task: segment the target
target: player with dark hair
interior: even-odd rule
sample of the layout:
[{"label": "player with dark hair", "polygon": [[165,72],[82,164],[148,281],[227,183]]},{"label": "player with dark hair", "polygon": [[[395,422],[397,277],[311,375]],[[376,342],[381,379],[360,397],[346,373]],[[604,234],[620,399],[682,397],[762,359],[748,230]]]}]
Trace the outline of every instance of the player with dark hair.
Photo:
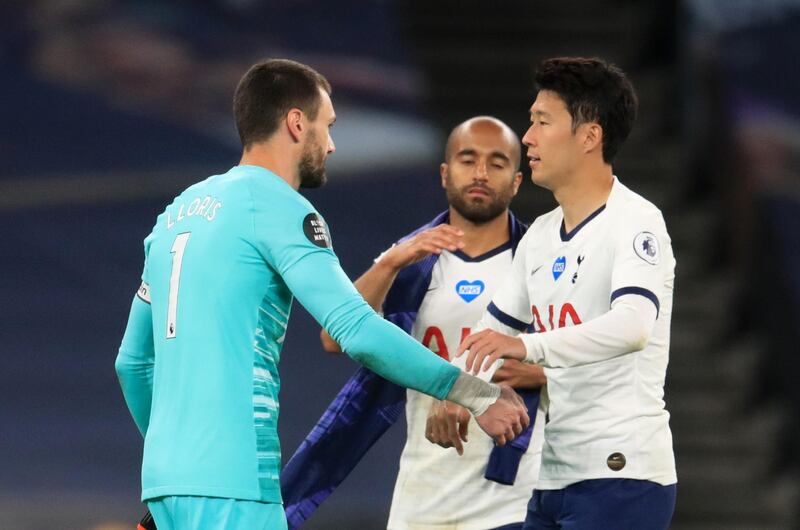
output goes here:
[{"label": "player with dark hair", "polygon": [[240,81],[233,103],[244,151],[239,165],[224,174],[213,176],[186,189],[160,214],[150,235],[144,240],[145,262],[141,285],[134,300],[115,366],[128,407],[145,440],[142,470],[142,495],[161,530],[248,528],[273,530],[287,527],[279,484],[280,450],[277,432],[279,376],[277,366],[294,295],[351,357],[392,381],[462,405],[475,414],[477,423],[502,445],[525,429],[529,421],[522,401],[508,386],[490,384],[445,362],[375,313],[346,278],[333,251],[327,225],[311,204],[297,192],[298,188],[318,186],[325,182],[325,160],[335,149],[329,133],[335,119],[328,82],[311,68],[289,60],[270,60],[254,65]]},{"label": "player with dark hair", "polygon": [[[521,242],[507,282],[498,289],[480,324],[484,329],[464,339],[457,354],[467,352],[466,367],[477,372],[502,357],[544,365],[549,403],[540,475],[529,507],[524,529],[668,529],[675,503],[677,482],[669,421],[663,398],[668,357],[675,263],[663,216],[655,206],[623,185],[612,172],[611,162],[632,128],[638,102],[632,86],[621,70],[599,59],[559,58],[543,61],[536,74],[538,94],[530,110],[531,124],[524,138],[534,183],[551,191],[560,207],[536,219]],[[536,333],[523,333],[529,322],[534,324]]]}]

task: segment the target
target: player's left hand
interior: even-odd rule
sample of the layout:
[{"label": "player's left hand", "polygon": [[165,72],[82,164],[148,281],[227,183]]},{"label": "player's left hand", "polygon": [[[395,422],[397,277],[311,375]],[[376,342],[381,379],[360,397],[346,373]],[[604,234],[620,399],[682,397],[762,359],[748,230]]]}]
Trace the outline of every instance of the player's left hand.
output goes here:
[{"label": "player's left hand", "polygon": [[467,409],[449,401],[435,401],[430,409],[426,425],[426,438],[431,442],[445,448],[455,447],[459,456],[463,455],[463,442],[467,442],[468,426],[471,415]]},{"label": "player's left hand", "polygon": [[485,372],[494,362],[501,358],[512,359],[523,361],[526,356],[526,347],[521,339],[505,335],[496,331],[487,329],[470,335],[463,340],[458,349],[456,357],[463,355],[465,351],[469,351],[466,361],[466,371],[478,374],[482,366]]}]

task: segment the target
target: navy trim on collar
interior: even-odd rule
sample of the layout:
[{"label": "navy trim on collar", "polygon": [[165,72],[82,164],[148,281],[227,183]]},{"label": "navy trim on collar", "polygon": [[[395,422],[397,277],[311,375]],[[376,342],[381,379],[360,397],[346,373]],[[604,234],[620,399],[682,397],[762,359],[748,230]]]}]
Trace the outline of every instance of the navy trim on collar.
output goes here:
[{"label": "navy trim on collar", "polygon": [[560,231],[561,241],[570,241],[577,233],[581,229],[588,223],[602,212],[607,206],[604,204],[581,222],[568,233],[566,232],[565,227],[565,221],[563,218],[561,224]]},{"label": "navy trim on collar", "polygon": [[451,253],[466,262],[478,262],[483,261],[503,252],[512,248],[512,241],[509,240],[499,246],[476,257],[472,257],[463,252],[462,250],[458,249]]}]

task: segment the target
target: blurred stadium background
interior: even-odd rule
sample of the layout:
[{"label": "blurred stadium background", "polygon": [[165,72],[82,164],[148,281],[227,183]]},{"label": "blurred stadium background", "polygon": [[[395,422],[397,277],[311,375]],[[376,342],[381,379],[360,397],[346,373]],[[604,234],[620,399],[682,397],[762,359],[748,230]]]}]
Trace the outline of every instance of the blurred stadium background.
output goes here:
[{"label": "blurred stadium background", "polygon": [[[236,165],[240,153],[229,106],[236,81],[251,63],[263,57],[289,57],[313,65],[332,81],[338,120],[333,134],[338,148],[329,165],[330,185],[307,194],[331,224],[336,249],[347,272],[355,279],[387,244],[445,207],[436,171],[450,127],[471,115],[491,113],[523,134],[532,97],[531,73],[538,60],[555,55],[597,55],[619,64],[633,79],[642,99],[639,122],[614,168],[622,180],[663,208],[678,261],[667,405],[671,412],[680,483],[673,529],[800,529],[800,383],[800,97],[800,3],[796,0],[568,1],[285,0],[130,1],[118,0],[4,0],[0,5],[0,247],[2,251],[0,346],[0,528],[13,530],[131,528],[144,509],[138,502],[141,441],[117,388],[113,362],[142,265],[142,242],[165,203],[187,184]],[[283,354],[281,436],[287,459],[354,368],[352,361],[323,353],[317,343],[317,325],[297,306]],[[384,526],[405,429],[398,425],[305,528],[374,530]],[[548,192],[534,188],[527,177],[513,209],[528,221],[554,206]]]}]

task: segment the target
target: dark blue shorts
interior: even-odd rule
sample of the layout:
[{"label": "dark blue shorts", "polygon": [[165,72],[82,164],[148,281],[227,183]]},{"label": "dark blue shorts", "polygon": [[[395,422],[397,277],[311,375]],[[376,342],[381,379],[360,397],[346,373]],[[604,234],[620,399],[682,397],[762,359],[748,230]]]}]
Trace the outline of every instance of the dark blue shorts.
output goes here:
[{"label": "dark blue shorts", "polygon": [[527,516],[522,530],[562,529],[567,530],[661,530],[668,529],[674,511],[676,496],[676,485],[663,486],[654,482],[630,479],[597,479],[579,482],[559,490],[535,490],[529,502]]}]

